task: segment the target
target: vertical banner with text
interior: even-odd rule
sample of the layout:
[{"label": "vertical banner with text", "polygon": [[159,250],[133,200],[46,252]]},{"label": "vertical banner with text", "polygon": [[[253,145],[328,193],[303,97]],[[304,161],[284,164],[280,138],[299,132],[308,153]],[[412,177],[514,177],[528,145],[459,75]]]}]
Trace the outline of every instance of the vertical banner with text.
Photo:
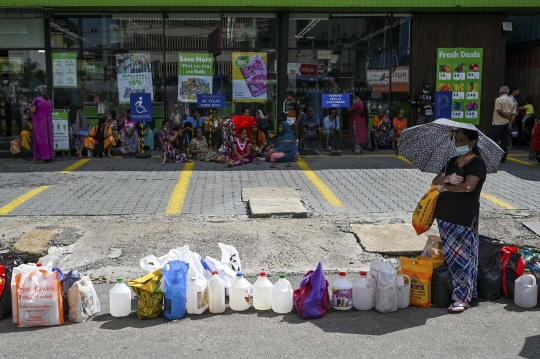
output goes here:
[{"label": "vertical banner with text", "polygon": [[455,121],[469,123],[477,125],[480,123],[481,87],[483,63],[483,48],[439,48],[437,55],[437,74],[436,91],[452,92],[452,102],[451,119]]},{"label": "vertical banner with text", "polygon": [[249,52],[233,52],[232,56],[233,96],[233,102],[267,102],[267,88],[268,84],[267,71],[267,52],[261,52],[257,53]]},{"label": "vertical banner with text", "polygon": [[187,102],[196,103],[198,94],[212,94],[214,67],[214,61],[213,54],[207,53],[179,53],[178,72],[178,100],[182,102]]},{"label": "vertical banner with text", "polygon": [[119,100],[120,104],[129,104],[131,94],[140,94],[147,93],[151,95],[152,101],[153,99],[152,65],[150,61],[151,57],[149,53],[128,53],[126,54],[117,54],[116,59],[117,79]]},{"label": "vertical banner with text", "polygon": [[53,88],[78,88],[77,77],[77,52],[52,52],[53,83]]},{"label": "vertical banner with text", "polygon": [[68,111],[66,110],[53,110],[52,113],[53,128],[54,148],[55,151],[70,151],[69,140],[69,134]]}]

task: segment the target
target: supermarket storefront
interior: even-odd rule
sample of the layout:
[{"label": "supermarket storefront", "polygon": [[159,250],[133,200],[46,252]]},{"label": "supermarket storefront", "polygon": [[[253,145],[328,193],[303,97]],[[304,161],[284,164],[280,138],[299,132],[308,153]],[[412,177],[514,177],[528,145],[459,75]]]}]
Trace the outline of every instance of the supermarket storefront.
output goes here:
[{"label": "supermarket storefront", "polygon": [[[468,24],[469,19],[476,17],[477,24],[480,14],[438,14],[416,13],[417,9],[401,12],[392,12],[367,8],[352,13],[350,7],[344,7],[342,12],[315,7],[291,9],[262,7],[243,8],[221,5],[215,12],[200,12],[211,8],[146,8],[147,12],[128,12],[134,8],[115,6],[105,13],[106,8],[22,8],[6,11],[0,19],[0,64],[3,73],[8,73],[14,98],[11,104],[12,121],[15,126],[21,112],[41,91],[47,91],[54,99],[55,109],[71,109],[72,116],[79,107],[91,119],[96,119],[106,109],[115,109],[119,114],[129,107],[129,93],[152,93],[153,111],[158,123],[165,118],[180,119],[197,107],[197,94],[225,94],[225,104],[220,111],[223,117],[240,113],[247,107],[252,114],[258,109],[274,117],[279,114],[287,90],[295,90],[303,106],[313,106],[322,116],[321,94],[361,92],[372,108],[383,107],[393,114],[401,109],[410,114],[410,97],[419,90],[422,82],[436,83],[437,47],[475,47],[484,49],[484,68],[489,67],[492,74],[489,79],[482,79],[484,106],[489,106],[504,78],[504,58],[493,60],[490,55],[505,51],[504,36],[499,29],[506,16],[503,12],[482,15],[483,29],[468,33],[475,24]],[[450,30],[429,27],[435,23],[450,17],[456,26]],[[490,121],[483,113],[481,124]],[[6,115],[2,107],[3,122]]]}]

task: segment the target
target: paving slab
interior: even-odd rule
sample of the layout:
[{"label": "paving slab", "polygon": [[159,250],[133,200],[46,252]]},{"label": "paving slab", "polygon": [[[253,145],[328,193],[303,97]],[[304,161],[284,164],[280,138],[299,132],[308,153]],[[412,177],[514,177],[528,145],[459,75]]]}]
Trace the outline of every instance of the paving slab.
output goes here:
[{"label": "paving slab", "polygon": [[251,217],[254,218],[267,218],[273,216],[291,216],[294,218],[307,218],[307,210],[298,199],[251,199],[249,202]]},{"label": "paving slab", "polygon": [[523,225],[538,235],[540,235],[540,222],[522,222]]},{"label": "paving slab", "polygon": [[256,188],[242,188],[242,201],[246,202],[252,199],[295,199],[300,200],[301,198],[300,194],[293,188],[284,188],[262,187]]},{"label": "paving slab", "polygon": [[427,241],[427,236],[431,234],[438,235],[438,232],[433,228],[421,235],[417,235],[411,224],[386,224],[382,225],[364,224],[351,224],[352,231],[355,233],[365,251],[395,256],[402,255],[409,255],[421,253]]},{"label": "paving slab", "polygon": [[11,251],[15,253],[23,253],[27,254],[28,260],[37,259],[46,255],[49,247],[54,237],[57,235],[58,231],[56,230],[29,230],[24,232],[14,244],[11,248]]}]

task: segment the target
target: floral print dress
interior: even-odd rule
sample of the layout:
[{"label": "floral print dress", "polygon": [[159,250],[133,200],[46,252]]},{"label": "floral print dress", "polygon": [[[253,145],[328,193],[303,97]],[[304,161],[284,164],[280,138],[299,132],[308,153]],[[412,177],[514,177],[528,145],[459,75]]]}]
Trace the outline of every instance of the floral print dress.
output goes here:
[{"label": "floral print dress", "polygon": [[190,145],[193,145],[195,150],[204,150],[207,152],[205,153],[198,153],[194,154],[194,156],[195,160],[200,161],[209,162],[214,160],[218,158],[219,157],[218,153],[214,151],[209,149],[208,143],[205,138],[204,136],[202,140],[198,140],[196,137],[191,140]]}]

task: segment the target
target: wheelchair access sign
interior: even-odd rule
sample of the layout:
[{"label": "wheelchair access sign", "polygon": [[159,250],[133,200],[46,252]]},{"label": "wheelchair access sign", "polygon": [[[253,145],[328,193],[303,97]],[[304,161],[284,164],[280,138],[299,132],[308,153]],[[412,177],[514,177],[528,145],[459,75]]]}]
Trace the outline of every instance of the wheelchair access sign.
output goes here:
[{"label": "wheelchair access sign", "polygon": [[152,108],[151,93],[130,93],[130,102],[131,120],[137,122],[148,122],[152,121]]}]

